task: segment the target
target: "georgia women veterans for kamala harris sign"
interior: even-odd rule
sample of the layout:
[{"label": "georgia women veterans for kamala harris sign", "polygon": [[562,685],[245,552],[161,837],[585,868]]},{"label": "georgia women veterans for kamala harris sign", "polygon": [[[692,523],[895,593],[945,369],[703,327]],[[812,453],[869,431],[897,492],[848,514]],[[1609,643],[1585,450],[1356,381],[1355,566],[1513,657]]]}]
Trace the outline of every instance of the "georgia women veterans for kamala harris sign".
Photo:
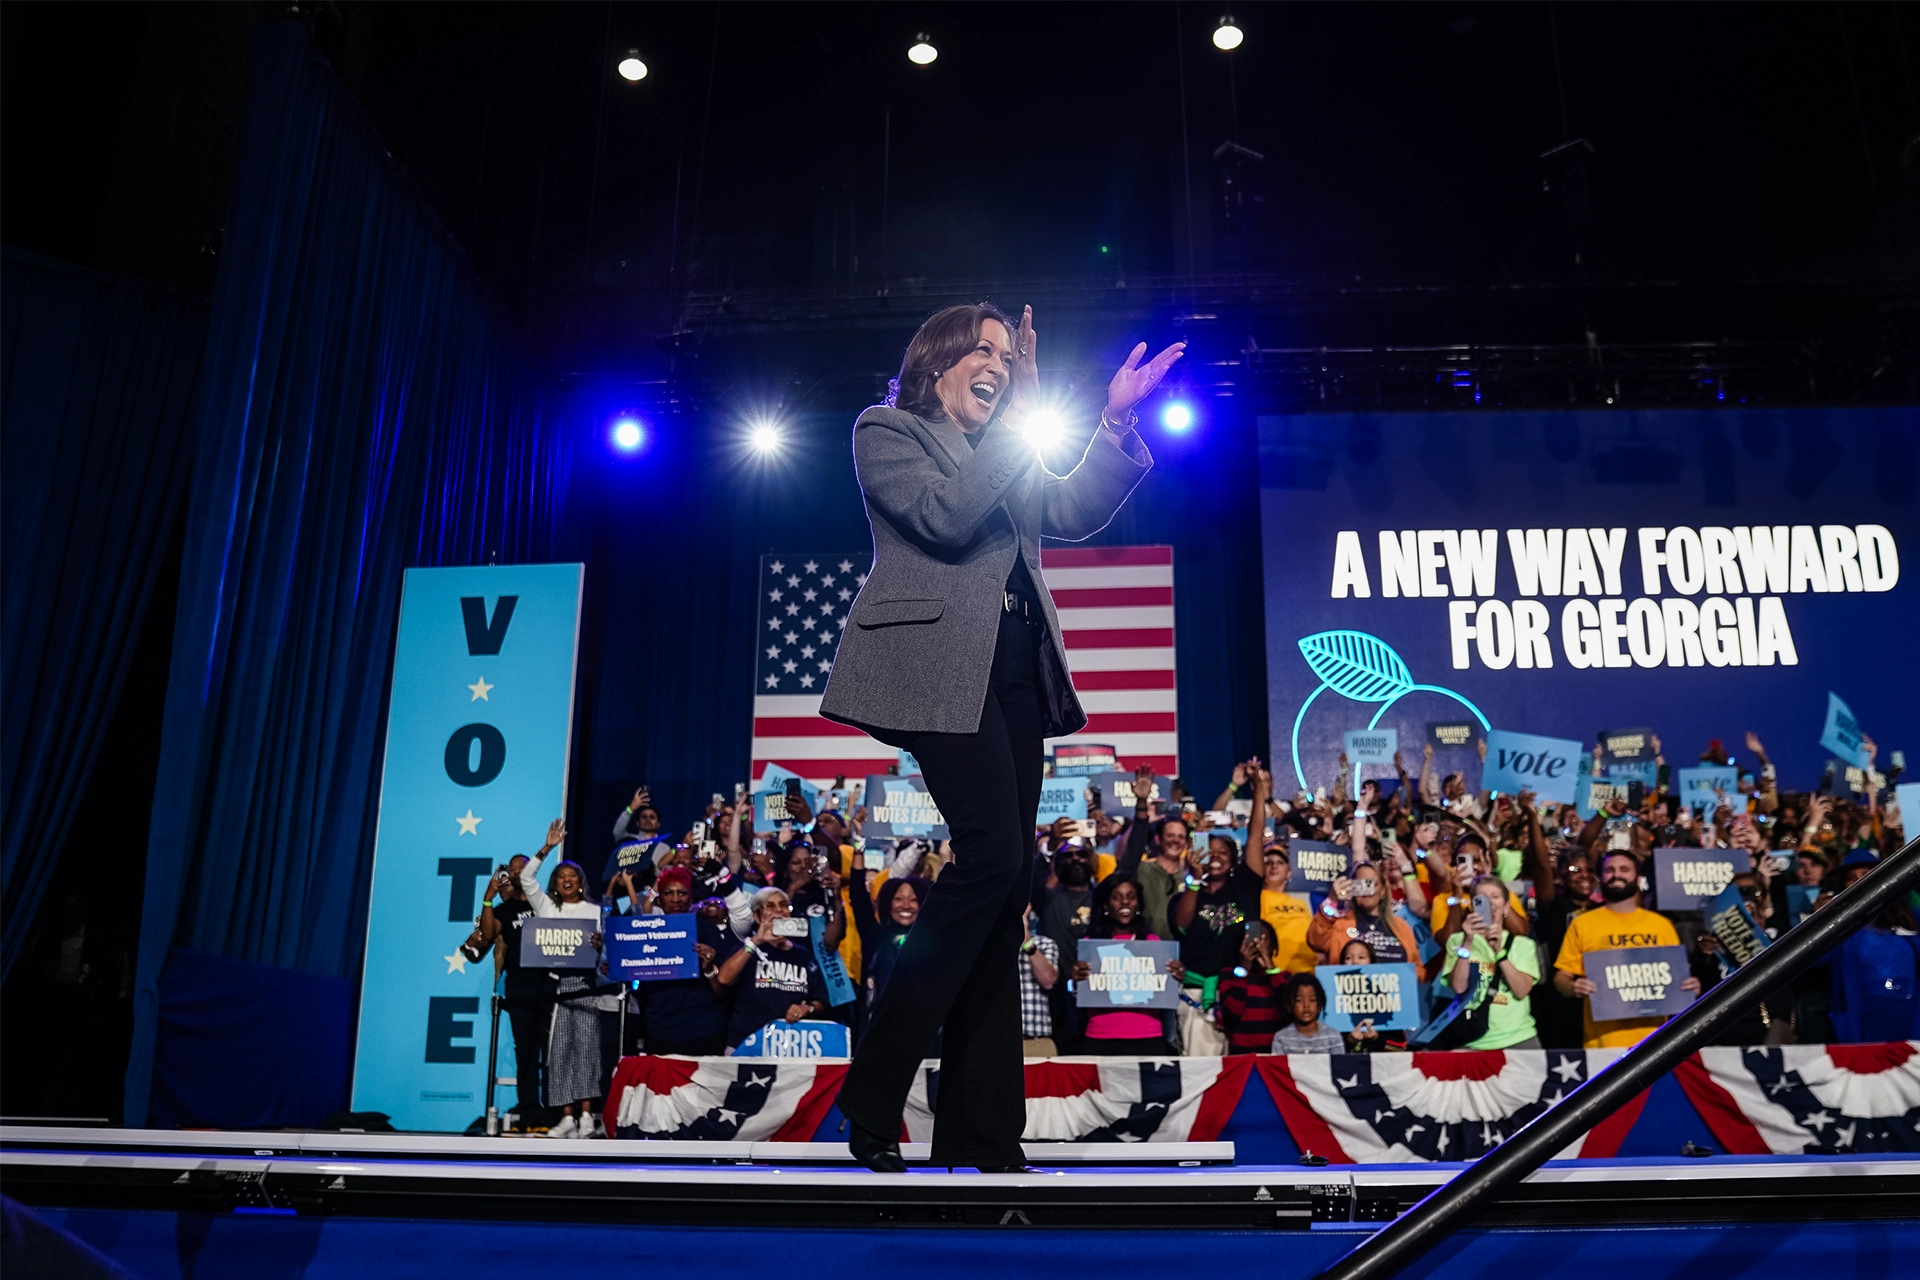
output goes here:
[{"label": "georgia women veterans for kamala harris sign", "polygon": [[1920,720],[1920,682],[1888,677],[1883,645],[1920,611],[1920,590],[1901,564],[1920,533],[1920,444],[1909,410],[1696,411],[1263,416],[1259,442],[1271,729],[1278,771],[1300,771],[1305,785],[1329,785],[1344,732],[1392,726],[1410,743],[1437,717],[1590,744],[1607,724],[1644,724],[1664,739],[1667,759],[1688,762],[1714,738],[1735,743],[1755,729],[1786,777],[1818,778],[1829,689],[1869,712],[1860,728],[1883,737]]},{"label": "georgia women veterans for kamala harris sign", "polygon": [[[395,650],[354,1067],[353,1110],[385,1112],[401,1130],[462,1132],[484,1109],[493,960],[467,963],[458,948],[471,930],[488,878],[512,856],[537,850],[550,820],[564,813],[583,565],[551,565],[410,569],[406,575]],[[511,1064],[510,1027],[503,1018],[500,1060]]]}]

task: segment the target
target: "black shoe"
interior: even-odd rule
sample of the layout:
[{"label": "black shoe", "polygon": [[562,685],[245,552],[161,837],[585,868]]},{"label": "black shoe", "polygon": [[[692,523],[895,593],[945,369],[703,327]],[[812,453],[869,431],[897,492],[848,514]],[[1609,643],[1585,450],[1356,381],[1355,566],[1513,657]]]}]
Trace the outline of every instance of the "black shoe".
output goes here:
[{"label": "black shoe", "polygon": [[850,1122],[848,1145],[850,1154],[856,1162],[877,1173],[905,1173],[906,1166],[897,1140],[882,1138],[854,1122]]}]

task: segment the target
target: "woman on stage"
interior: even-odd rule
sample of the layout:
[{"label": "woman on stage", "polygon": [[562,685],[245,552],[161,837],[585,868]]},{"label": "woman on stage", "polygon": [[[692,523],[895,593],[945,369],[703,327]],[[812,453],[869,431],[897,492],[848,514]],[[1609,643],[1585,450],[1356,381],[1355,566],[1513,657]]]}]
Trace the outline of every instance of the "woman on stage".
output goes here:
[{"label": "woman on stage", "polygon": [[1039,404],[1037,342],[1029,307],[1016,327],[994,307],[950,306],[931,317],[911,339],[887,404],[866,409],[854,427],[853,450],[875,547],[872,570],[851,611],[820,712],[913,752],[950,832],[954,857],[935,883],[899,954],[839,1095],[853,1157],[877,1172],[904,1170],[898,1144],[903,1109],[917,1068],[944,1025],[932,1163],[995,1172],[1022,1170],[1025,1114],[1017,963],[1034,873],[1034,839],[1045,738],[1075,732],[1087,722],[1073,689],[1050,598],[1040,585],[1039,539],[1084,540],[1103,529],[1152,464],[1132,412],[1184,352],[1178,342],[1144,365],[1142,342],[1111,380],[1106,408],[1079,464],[1064,478],[1048,473],[1022,429]]}]

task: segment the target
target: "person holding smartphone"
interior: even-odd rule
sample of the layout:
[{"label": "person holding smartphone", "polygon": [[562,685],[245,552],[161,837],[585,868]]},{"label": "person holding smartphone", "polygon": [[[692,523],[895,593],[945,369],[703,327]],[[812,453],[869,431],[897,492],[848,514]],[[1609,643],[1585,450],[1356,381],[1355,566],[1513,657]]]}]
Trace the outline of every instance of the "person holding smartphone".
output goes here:
[{"label": "person holding smartphone", "polygon": [[754,896],[752,910],[756,929],[749,939],[722,962],[713,980],[718,987],[735,993],[725,1035],[729,1053],[748,1037],[773,1021],[794,1022],[823,1013],[828,1007],[826,985],[809,939],[806,920],[792,916],[789,896],[778,888],[765,888]]},{"label": "person holding smartphone", "polygon": [[1484,1008],[1475,1021],[1486,1024],[1483,1032],[1460,1047],[1468,1049],[1541,1048],[1530,996],[1543,971],[1538,948],[1531,937],[1511,932],[1506,926],[1507,888],[1497,876],[1483,875],[1471,883],[1471,908],[1461,918],[1461,928],[1449,936],[1444,945],[1451,987],[1457,995],[1474,991],[1462,1016],[1471,1017]]}]

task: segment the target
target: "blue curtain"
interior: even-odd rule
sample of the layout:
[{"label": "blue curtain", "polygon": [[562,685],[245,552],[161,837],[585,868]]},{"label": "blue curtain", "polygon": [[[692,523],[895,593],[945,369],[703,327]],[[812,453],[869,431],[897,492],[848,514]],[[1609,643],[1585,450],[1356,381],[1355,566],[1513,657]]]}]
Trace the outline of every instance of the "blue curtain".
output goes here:
[{"label": "blue curtain", "polygon": [[361,961],[390,656],[405,567],[548,560],[568,464],[563,425],[518,336],[386,152],[299,25],[282,22],[257,34],[235,190],[209,324],[175,636],[151,832],[126,1098],[127,1124],[145,1121],[162,1018],[159,976],[171,948],[354,981]]},{"label": "blue curtain", "polygon": [[207,323],[206,303],[168,290],[100,275],[8,247],[0,280],[0,422],[4,423],[0,493],[5,528],[0,558],[0,796],[6,804],[0,834],[0,939],[8,972],[25,940],[111,718],[185,492],[193,395]]}]

